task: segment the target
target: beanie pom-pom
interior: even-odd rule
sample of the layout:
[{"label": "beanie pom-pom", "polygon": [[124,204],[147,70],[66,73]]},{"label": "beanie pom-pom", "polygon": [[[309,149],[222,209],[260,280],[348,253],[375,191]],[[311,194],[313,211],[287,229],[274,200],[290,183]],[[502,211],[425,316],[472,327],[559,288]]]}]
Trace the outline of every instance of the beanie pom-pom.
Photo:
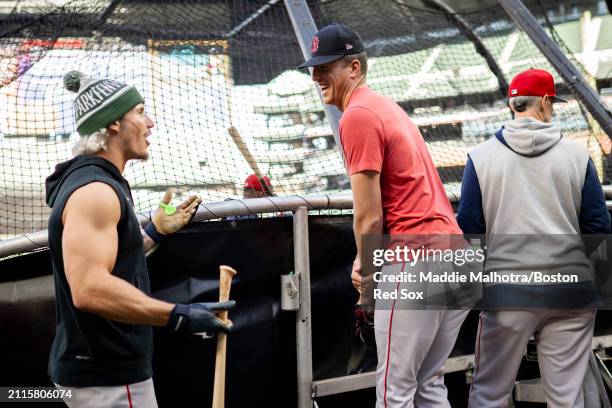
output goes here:
[{"label": "beanie pom-pom", "polygon": [[81,79],[84,75],[77,71],[70,71],[64,76],[63,81],[65,88],[70,91],[75,93],[79,91],[81,83]]}]

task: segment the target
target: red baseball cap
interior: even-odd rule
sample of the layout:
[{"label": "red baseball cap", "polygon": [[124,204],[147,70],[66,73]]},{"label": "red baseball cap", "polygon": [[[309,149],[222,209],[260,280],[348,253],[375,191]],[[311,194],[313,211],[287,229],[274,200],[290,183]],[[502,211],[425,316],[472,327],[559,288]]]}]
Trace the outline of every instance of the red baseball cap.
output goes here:
[{"label": "red baseball cap", "polygon": [[[257,175],[255,174],[251,174],[245,179],[244,186],[245,189],[250,189],[258,191],[264,191],[264,189]],[[262,176],[262,178],[269,189],[271,185],[270,180],[267,176]]]},{"label": "red baseball cap", "polygon": [[552,102],[568,102],[556,95],[554,80],[552,75],[548,72],[544,70],[531,68],[518,74],[511,81],[508,91],[508,97],[510,98],[518,96],[547,96],[551,98]]}]

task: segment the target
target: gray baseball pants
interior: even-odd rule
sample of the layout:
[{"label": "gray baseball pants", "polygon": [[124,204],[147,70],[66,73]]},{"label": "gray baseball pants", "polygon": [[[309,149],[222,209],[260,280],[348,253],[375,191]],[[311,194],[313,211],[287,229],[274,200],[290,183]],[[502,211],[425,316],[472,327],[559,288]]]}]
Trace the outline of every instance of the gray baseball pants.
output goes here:
[{"label": "gray baseball pants", "polygon": [[498,408],[507,407],[518,369],[521,363],[528,340],[533,335],[536,339],[539,365],[542,383],[549,408],[583,408],[582,386],[588,364],[591,348],[596,310],[592,309],[566,310],[550,310],[537,309],[520,311],[481,311],[476,346],[474,376],[469,398],[468,408]]},{"label": "gray baseball pants", "polygon": [[[444,365],[451,352],[462,324],[470,310],[417,310],[423,308],[414,305],[424,305],[423,301],[410,302],[399,299],[391,301],[376,301],[374,321],[378,361],[376,381],[377,408],[450,408],[444,378]],[[424,291],[426,299],[431,296],[449,289],[444,285],[426,284],[418,282],[380,283],[376,286],[384,291],[389,291],[405,289],[411,291]],[[405,271],[412,272],[454,270],[451,266],[437,262],[418,262],[416,266],[411,266],[407,263],[387,265],[382,268],[383,275],[390,275]]]},{"label": "gray baseball pants", "polygon": [[392,309],[390,310],[376,310],[374,318],[378,360],[376,379],[377,408],[443,408],[450,408],[447,396],[447,391],[444,381],[444,365],[454,346],[460,327],[469,311],[465,310],[408,310]]},{"label": "gray baseball pants", "polygon": [[69,408],[157,408],[157,403],[152,378],[142,382],[118,386],[78,387],[66,387],[56,384],[57,389],[72,390],[72,398],[63,400]]}]

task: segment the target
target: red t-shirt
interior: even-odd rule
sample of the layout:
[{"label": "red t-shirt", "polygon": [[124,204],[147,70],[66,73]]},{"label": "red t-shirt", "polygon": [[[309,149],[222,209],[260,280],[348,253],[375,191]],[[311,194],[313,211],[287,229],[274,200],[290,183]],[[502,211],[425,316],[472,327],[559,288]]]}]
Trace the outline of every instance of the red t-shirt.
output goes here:
[{"label": "red t-shirt", "polygon": [[346,160],[350,175],[367,170],[380,172],[381,191],[385,234],[461,234],[448,198],[433,162],[418,128],[410,119],[400,106],[388,98],[377,94],[363,85],[354,91],[340,121],[340,135]]}]

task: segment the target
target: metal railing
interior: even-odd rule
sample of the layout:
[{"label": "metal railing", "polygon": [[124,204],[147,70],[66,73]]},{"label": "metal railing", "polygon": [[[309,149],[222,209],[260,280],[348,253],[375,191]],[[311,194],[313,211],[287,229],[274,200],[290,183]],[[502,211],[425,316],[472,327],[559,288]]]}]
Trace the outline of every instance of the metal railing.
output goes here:
[{"label": "metal railing", "polygon": [[[229,216],[262,214],[280,212],[294,212],[298,207],[303,206],[309,211],[314,210],[350,210],[353,206],[352,196],[350,193],[329,195],[325,194],[317,194],[298,196],[272,197],[249,199],[240,199],[206,203],[201,203],[193,221],[202,221],[225,218]],[[48,244],[47,230],[23,234],[16,237],[0,241],[0,259],[10,256],[47,248]],[[146,226],[150,222],[153,209],[137,214],[142,226]],[[447,197],[452,204],[458,204],[460,197],[460,192],[447,189]],[[612,209],[612,185],[605,185],[603,188],[609,209]]]},{"label": "metal railing", "polygon": [[[291,212],[302,206],[309,210],[352,209],[352,194],[344,194],[332,195],[318,194],[314,195],[256,198],[230,200],[208,203],[201,203],[194,217],[194,221],[202,221],[225,218],[229,216],[250,215],[280,212]],[[47,248],[48,244],[47,230],[28,233],[9,239],[0,241],[0,259],[18,254]],[[137,215],[143,227],[150,223],[153,210],[148,210]]]}]

